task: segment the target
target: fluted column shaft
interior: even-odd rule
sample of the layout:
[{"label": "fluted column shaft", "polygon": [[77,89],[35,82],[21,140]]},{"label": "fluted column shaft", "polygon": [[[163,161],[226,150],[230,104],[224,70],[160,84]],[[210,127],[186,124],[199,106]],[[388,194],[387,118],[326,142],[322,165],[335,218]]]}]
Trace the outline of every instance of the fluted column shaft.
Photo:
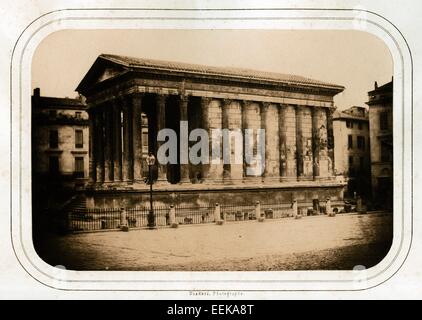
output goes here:
[{"label": "fluted column shaft", "polygon": [[142,179],[142,104],[143,94],[135,94],[132,98],[132,122],[133,152],[133,177],[136,182],[140,182]]},{"label": "fluted column shaft", "polygon": [[[223,135],[222,151],[223,155],[223,160],[224,162],[225,158],[227,163],[223,163],[223,180],[226,184],[231,182],[231,165],[230,161],[231,157],[230,146],[229,147],[230,141],[230,139],[226,139],[229,137]],[[233,100],[225,99],[222,102],[222,129],[229,129],[229,107]]]},{"label": "fluted column shaft", "polygon": [[335,176],[334,160],[334,146],[333,125],[333,113],[335,109],[335,108],[330,107],[332,108],[325,108],[327,120],[327,151],[328,159],[327,157],[328,163],[328,172],[329,176]]},{"label": "fluted column shaft", "polygon": [[122,124],[121,109],[119,103],[116,101],[114,101],[113,108],[113,127],[114,137],[113,142],[114,146],[113,148],[113,152],[114,162],[113,160],[114,168],[114,181],[121,181],[123,177],[122,159]]},{"label": "fluted column shaft", "polygon": [[299,180],[312,180],[313,176],[313,166],[312,143],[312,120],[311,111],[309,107],[303,106],[297,106],[296,113],[296,121],[297,143],[297,173]]},{"label": "fluted column shaft", "polygon": [[90,108],[88,114],[89,112],[89,170],[90,182],[93,183],[96,181],[96,162],[97,156],[94,148],[96,147],[96,143],[95,139],[96,135],[96,114],[93,108]]},{"label": "fluted column shaft", "polygon": [[280,144],[279,149],[280,157],[280,171],[281,181],[291,181],[297,179],[297,175],[296,152],[297,141],[296,118],[296,111],[295,106],[289,105],[280,105],[279,114],[279,130]]},{"label": "fluted column shaft", "polygon": [[[181,163],[180,166],[180,183],[190,183],[189,170],[190,170],[188,148],[188,141],[181,141],[180,144],[180,156],[181,162],[186,162],[187,160],[187,163]],[[182,96],[181,95],[179,104],[180,112],[180,121],[188,121],[188,96]]]},{"label": "fluted column shaft", "polygon": [[325,109],[319,107],[315,107],[312,114],[313,118],[312,120],[313,128],[313,144],[314,166],[314,175],[315,179],[319,179],[324,178],[330,176],[329,171],[328,148],[327,125],[327,117]]},{"label": "fluted column shaft", "polygon": [[[165,95],[157,95],[157,104],[156,109],[157,113],[156,120],[156,127],[157,135],[160,130],[165,128],[165,122],[166,116],[165,109],[167,96]],[[157,163],[158,171],[158,182],[162,183],[166,183],[167,181],[167,166],[163,164]],[[162,141],[157,141],[157,151],[163,143]],[[157,161],[158,163],[158,158]]]},{"label": "fluted column shaft", "polygon": [[101,107],[97,107],[96,114],[96,123],[95,127],[96,129],[96,149],[95,151],[97,156],[96,167],[96,179],[97,183],[104,183],[104,147],[103,149],[104,143],[104,121],[103,110]]},{"label": "fluted column shaft", "polygon": [[130,111],[131,107],[126,98],[122,109],[123,113],[123,168],[122,173],[123,171],[123,181],[129,182],[131,180],[132,176],[131,145],[132,141],[131,136],[132,136],[131,129],[131,123],[130,125],[131,116]]},{"label": "fluted column shaft", "polygon": [[111,148],[112,144],[111,127],[111,111],[108,105],[106,105],[104,111],[104,181],[106,182],[110,182],[113,178],[112,156],[112,152]]},{"label": "fluted column shaft", "polygon": [[[212,149],[211,141],[211,137],[209,121],[209,105],[211,101],[211,98],[202,97],[201,100],[201,125],[203,129],[207,131],[209,142],[208,140],[209,150],[209,163],[211,160],[211,147]],[[210,164],[208,163],[209,164],[202,163],[201,168],[201,174],[203,178],[204,182],[208,182],[209,178],[209,176]]]}]

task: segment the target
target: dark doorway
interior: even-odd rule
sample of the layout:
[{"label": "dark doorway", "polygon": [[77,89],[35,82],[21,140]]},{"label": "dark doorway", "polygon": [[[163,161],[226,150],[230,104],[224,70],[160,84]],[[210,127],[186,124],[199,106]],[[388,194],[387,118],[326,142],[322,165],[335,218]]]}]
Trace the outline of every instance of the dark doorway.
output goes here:
[{"label": "dark doorway", "polygon": [[172,184],[177,184],[180,180],[180,154],[179,150],[180,128],[180,110],[179,106],[180,102],[180,98],[177,96],[169,96],[166,102],[166,128],[172,129],[176,132],[178,140],[177,143],[177,164],[167,164],[167,180]]}]

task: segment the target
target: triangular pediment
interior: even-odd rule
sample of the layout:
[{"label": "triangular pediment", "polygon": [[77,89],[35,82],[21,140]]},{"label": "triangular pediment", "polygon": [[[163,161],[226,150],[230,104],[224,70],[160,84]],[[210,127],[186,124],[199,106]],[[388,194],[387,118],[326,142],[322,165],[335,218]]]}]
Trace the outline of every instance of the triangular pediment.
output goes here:
[{"label": "triangular pediment", "polygon": [[76,91],[84,95],[85,92],[94,86],[109,79],[116,77],[126,72],[127,72],[128,68],[103,58],[99,56],[88,71],[76,89]]}]

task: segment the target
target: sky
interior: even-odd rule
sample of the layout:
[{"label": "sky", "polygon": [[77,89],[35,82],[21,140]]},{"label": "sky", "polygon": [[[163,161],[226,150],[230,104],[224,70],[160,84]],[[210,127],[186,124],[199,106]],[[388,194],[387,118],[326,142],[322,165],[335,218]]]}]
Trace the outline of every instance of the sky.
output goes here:
[{"label": "sky", "polygon": [[225,67],[236,67],[298,75],[345,86],[345,90],[334,97],[334,104],[341,110],[354,106],[365,106],[368,91],[373,90],[375,80],[380,85],[389,82],[393,74],[393,63],[389,50],[382,40],[368,33],[360,31],[270,30],[147,30],[64,30],[55,32],[44,39],[36,49],[32,62],[32,88],[40,87],[42,96],[69,97],[77,97],[75,89],[98,56],[103,53],[124,55],[142,58],[175,61]]}]

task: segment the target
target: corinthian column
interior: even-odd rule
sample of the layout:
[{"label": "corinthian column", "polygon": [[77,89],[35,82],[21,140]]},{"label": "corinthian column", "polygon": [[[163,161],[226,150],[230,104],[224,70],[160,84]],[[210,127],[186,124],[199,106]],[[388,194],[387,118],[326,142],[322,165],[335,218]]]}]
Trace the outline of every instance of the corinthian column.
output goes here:
[{"label": "corinthian column", "polygon": [[[211,136],[209,120],[209,107],[211,100],[211,98],[202,97],[201,100],[201,125],[203,129],[207,131],[209,142],[208,140],[209,146],[209,154],[206,156],[209,156],[209,161],[211,161],[211,157],[210,156],[212,145],[211,140]],[[201,174],[205,183],[207,183],[209,178],[210,164],[206,164],[202,163],[201,168]]]},{"label": "corinthian column", "polygon": [[130,125],[131,114],[129,101],[125,98],[123,108],[123,171],[123,180],[128,182],[132,179],[133,175],[132,166],[132,161],[131,148],[132,140],[131,123]]},{"label": "corinthian column", "polygon": [[[180,141],[180,147],[179,145],[180,153],[180,183],[190,183],[189,172],[189,166],[188,141]],[[188,96],[181,96],[179,105],[180,111],[180,121],[188,121]]]},{"label": "corinthian column", "polygon": [[278,106],[272,103],[263,102],[262,107],[261,126],[265,131],[265,165],[263,177],[263,182],[268,183],[279,182],[280,171],[279,154],[279,122]]},{"label": "corinthian column", "polygon": [[[230,140],[228,136],[223,136],[222,152],[223,154],[223,179],[224,183],[231,183],[231,155]],[[222,103],[222,129],[229,129],[229,106],[230,106],[232,102],[233,101],[228,99],[224,99]]]},{"label": "corinthian column", "polygon": [[[260,104],[256,102],[252,101],[244,101],[242,111],[242,125],[244,137],[244,166],[243,164],[244,171],[244,175],[243,179],[244,183],[250,183],[257,184],[262,182],[262,178],[259,169],[261,165],[261,159],[258,155],[258,137],[257,132],[261,127],[262,123],[261,119]],[[254,159],[248,159],[252,161],[251,163],[247,163],[246,154],[248,151]],[[246,138],[246,130],[248,129],[250,133],[248,141]]]},{"label": "corinthian column", "polygon": [[141,117],[142,111],[142,104],[143,94],[135,94],[132,98],[132,126],[133,148],[133,175],[134,181],[138,182],[142,182],[142,115]]},{"label": "corinthian column", "polygon": [[113,106],[113,127],[114,137],[113,141],[114,147],[113,146],[114,168],[114,181],[121,181],[123,177],[122,158],[122,124],[121,109],[119,103],[116,101],[114,101]]},{"label": "corinthian column", "polygon": [[335,109],[336,108],[331,107],[331,108],[325,108],[327,120],[327,151],[328,159],[327,157],[328,163],[328,175],[332,177],[336,176],[335,175],[334,168],[334,147],[333,126],[333,113]]},{"label": "corinthian column", "polygon": [[95,183],[96,179],[96,161],[97,156],[94,148],[96,147],[96,143],[95,138],[96,134],[95,133],[96,128],[95,124],[96,120],[95,112],[92,106],[88,109],[89,119],[89,171],[90,181],[91,183]]},{"label": "corinthian column", "polygon": [[111,115],[110,110],[108,105],[106,105],[104,111],[104,181],[109,183],[112,179],[113,168],[112,167],[112,156],[111,151],[112,153],[111,145],[112,147],[111,126]]},{"label": "corinthian column", "polygon": [[[157,135],[160,130],[165,128],[165,118],[166,120],[165,108],[167,96],[165,95],[157,95],[157,118],[156,129]],[[159,163],[158,159],[157,158],[158,176],[157,182],[162,183],[167,183],[167,166]],[[157,142],[157,151],[163,143],[164,142],[158,141]]]},{"label": "corinthian column", "polygon": [[96,122],[95,126],[96,130],[95,134],[96,136],[96,156],[97,161],[96,162],[96,179],[97,183],[102,184],[104,181],[104,122],[103,109],[97,106],[96,115]]},{"label": "corinthian column", "polygon": [[210,98],[210,100],[208,103],[208,119],[210,146],[209,144],[210,159],[210,163],[208,167],[208,176],[207,183],[221,183],[223,180],[223,166],[221,162],[222,154],[222,137],[219,135],[212,136],[212,132],[216,132],[222,129],[222,109],[220,100]]},{"label": "corinthian column", "polygon": [[297,169],[296,158],[296,139],[297,135],[296,124],[296,110],[295,106],[289,105],[280,105],[279,114],[279,121],[280,143],[279,149],[280,155],[280,173],[281,177],[280,181],[295,181],[297,178],[297,174],[296,167]]},{"label": "corinthian column", "polygon": [[327,146],[328,139],[327,134],[327,118],[325,108],[315,107],[312,114],[313,118],[312,120],[313,130],[313,144],[314,166],[314,175],[315,179],[322,179],[330,176],[329,171],[328,149]]},{"label": "corinthian column", "polygon": [[299,180],[313,180],[313,166],[312,143],[312,120],[311,111],[309,107],[303,106],[298,106],[296,112],[296,121],[297,143],[297,172]]}]

